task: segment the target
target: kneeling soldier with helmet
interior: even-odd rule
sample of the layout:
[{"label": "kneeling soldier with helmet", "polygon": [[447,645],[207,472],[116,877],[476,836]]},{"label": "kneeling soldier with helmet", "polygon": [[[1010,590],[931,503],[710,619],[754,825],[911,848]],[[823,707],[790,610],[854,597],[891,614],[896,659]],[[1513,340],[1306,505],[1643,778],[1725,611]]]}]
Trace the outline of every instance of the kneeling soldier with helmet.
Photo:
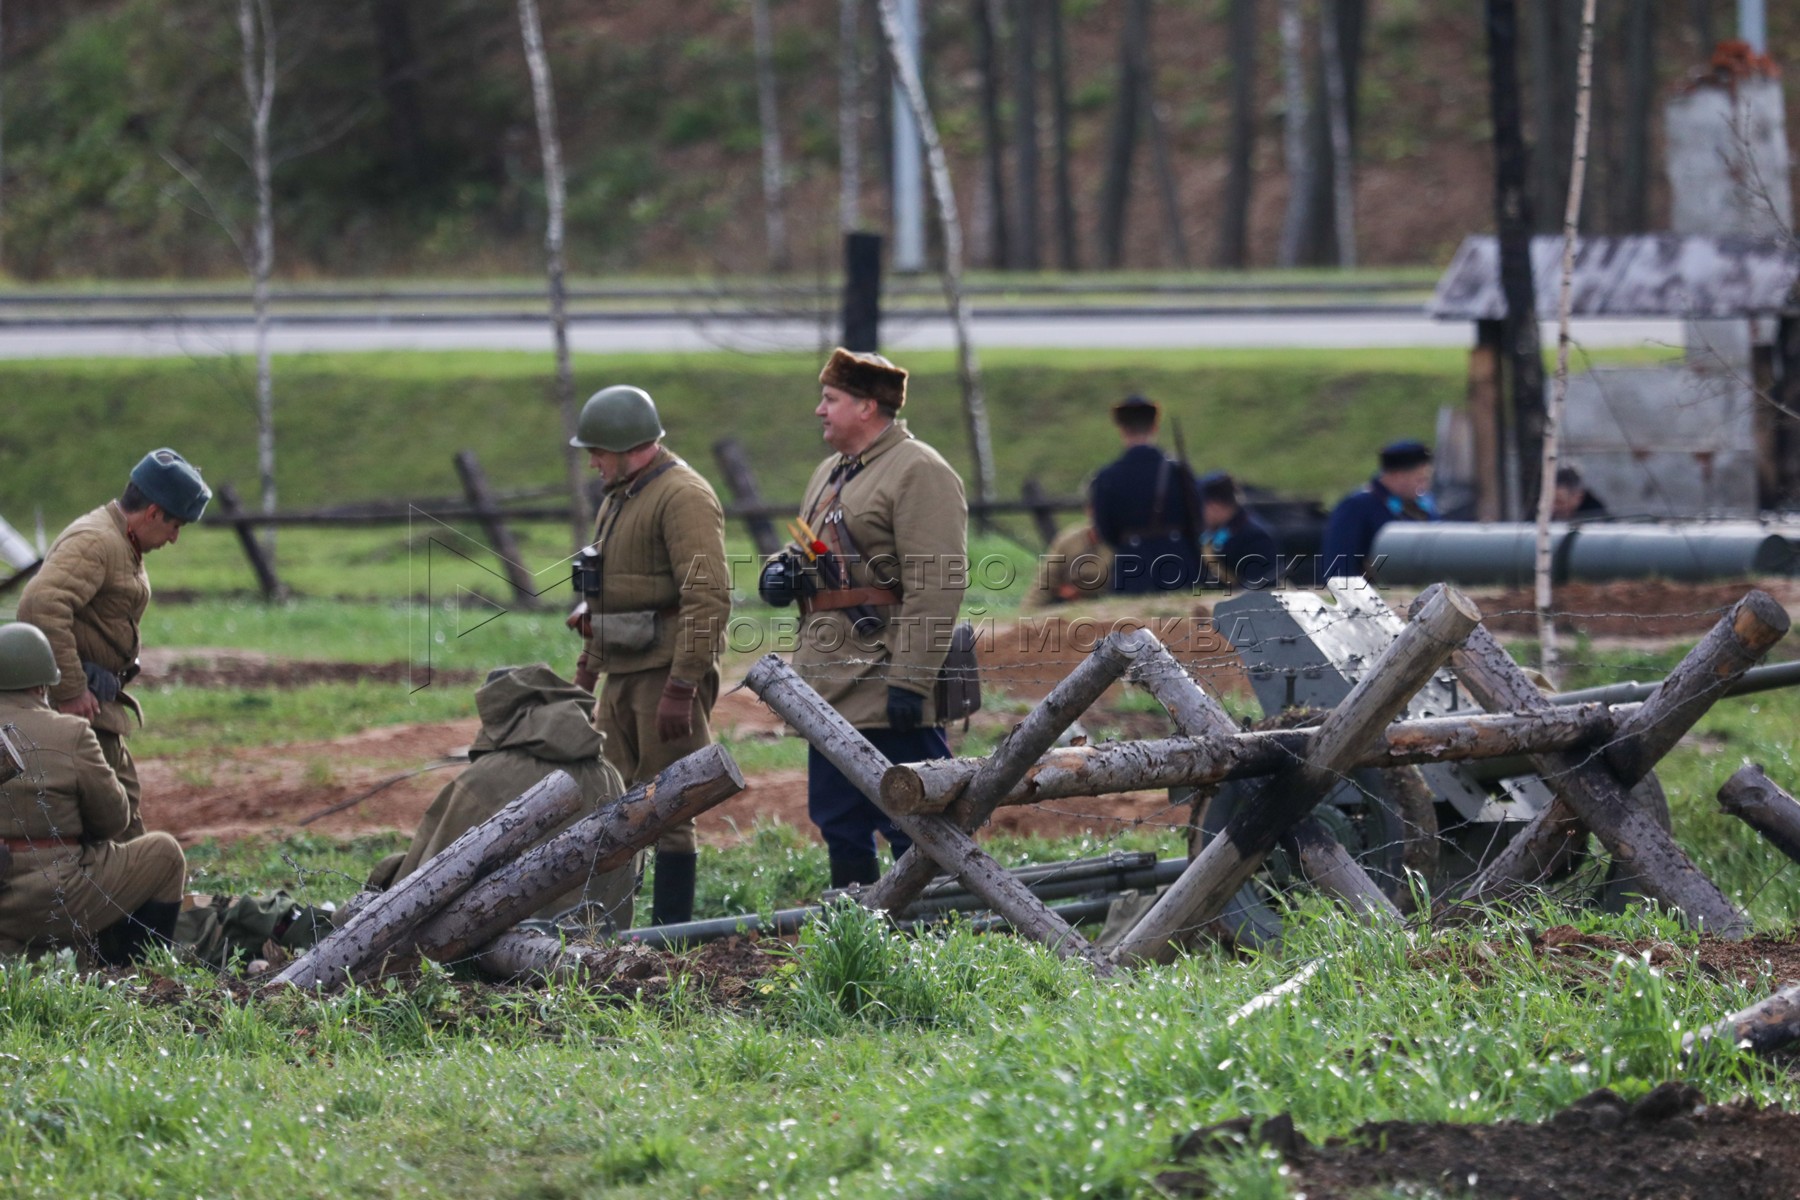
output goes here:
[{"label": "kneeling soldier with helmet", "polygon": [[107,762],[89,722],[51,709],[47,696],[62,678],[48,639],[34,626],[18,623],[0,626],[0,731],[19,753],[24,770],[0,786],[0,836],[12,862],[0,891],[0,953],[71,945],[110,965],[122,965],[155,944],[167,944],[179,915],[186,861],[178,843],[167,833],[149,833],[125,843],[112,841],[126,830],[131,815],[125,790]]},{"label": "kneeling soldier with helmet", "polygon": [[[832,454],[817,467],[806,490],[797,544],[765,564],[758,591],[773,606],[798,603],[804,618],[793,668],[830,704],[891,761],[898,763],[950,757],[936,694],[967,580],[966,537],[967,508],[962,480],[938,452],[913,436],[898,415],[905,402],[908,373],[880,355],[855,353],[836,349],[820,375],[822,397],[814,410]],[[879,874],[875,834],[885,836],[897,858],[910,847],[910,839],[815,748],[809,748],[808,810],[828,846],[832,887],[873,883]]]},{"label": "kneeling soldier with helmet", "polygon": [[[718,664],[730,608],[730,577],[725,558],[723,509],[707,481],[661,444],[664,431],[651,396],[635,387],[613,386],[594,394],[583,408],[572,445],[584,448],[605,486],[592,544],[575,559],[575,583],[584,600],[568,621],[586,640],[575,674],[575,684],[591,691],[602,673],[607,677],[595,707],[594,725],[606,738],[605,755],[631,787],[645,782],[677,760],[710,744],[709,718],[719,690]],[[650,921],[658,926],[692,919],[698,851],[692,820],[664,832],[657,844]]]}]

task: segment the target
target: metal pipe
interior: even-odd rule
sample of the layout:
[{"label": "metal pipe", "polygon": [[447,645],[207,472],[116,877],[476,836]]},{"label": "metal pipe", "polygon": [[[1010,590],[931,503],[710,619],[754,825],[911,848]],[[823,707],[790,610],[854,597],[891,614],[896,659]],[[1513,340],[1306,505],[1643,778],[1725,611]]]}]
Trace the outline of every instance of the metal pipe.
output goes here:
[{"label": "metal pipe", "polygon": [[[822,904],[774,911],[767,920],[755,913],[624,931],[617,939],[659,948],[716,940],[739,934],[755,933],[763,937],[796,935],[808,922],[826,910]],[[1119,892],[1163,887],[1177,879],[1188,864],[1186,858],[1171,858],[1119,874],[1121,886],[1109,888],[1103,897],[1053,909],[1068,920],[1092,920],[1104,914]],[[1032,887],[1033,894],[1047,900],[1088,894],[1096,890],[1091,879],[1084,881],[1052,881]],[[939,924],[950,908],[895,923],[900,929],[913,931]],[[970,921],[974,929],[987,930],[1004,926],[1004,919],[994,915]]]},{"label": "metal pipe", "polygon": [[[1549,697],[1555,705],[1574,705],[1597,702],[1612,705],[1643,702],[1661,686],[1661,681],[1650,682],[1624,681],[1617,683],[1555,694]],[[1726,696],[1738,696],[1800,685],[1800,661],[1759,666],[1748,670],[1725,691]]]},{"label": "metal pipe", "polygon": [[[1794,543],[1758,523],[1738,521],[1643,524],[1603,523],[1551,526],[1552,573],[1555,582],[1592,582],[1655,577],[1684,582],[1794,573],[1796,557]],[[1370,553],[1376,576],[1382,583],[1450,583],[1523,587],[1534,581],[1535,529],[1524,523],[1423,523],[1396,521],[1381,527]]]}]

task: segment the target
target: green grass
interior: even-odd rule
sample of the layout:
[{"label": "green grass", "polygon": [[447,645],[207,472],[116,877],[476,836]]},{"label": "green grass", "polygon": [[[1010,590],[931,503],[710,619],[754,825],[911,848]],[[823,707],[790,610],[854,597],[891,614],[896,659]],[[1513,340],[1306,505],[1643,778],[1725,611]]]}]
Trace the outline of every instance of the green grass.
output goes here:
[{"label": "green grass", "polygon": [[[1665,1077],[1684,1074],[1713,1095],[1792,1103],[1795,1089],[1781,1070],[1726,1053],[1681,1064],[1679,1033],[1750,996],[1697,970],[1656,970],[1634,959],[1578,965],[1531,956],[1520,925],[1419,936],[1368,933],[1315,908],[1296,919],[1288,957],[1238,963],[1208,954],[1101,984],[1032,945],[962,932],[913,941],[850,909],[809,932],[794,963],[769,977],[755,1009],[711,1009],[681,986],[656,1006],[594,1001],[575,989],[463,992],[437,974],[413,987],[241,1002],[220,993],[203,973],[167,966],[154,1004],[135,986],[102,987],[43,965],[0,972],[0,1046],[13,1078],[0,1110],[0,1151],[11,1195],[622,1196],[856,1195],[925,1197],[1149,1196],[1174,1134],[1230,1116],[1290,1111],[1307,1137],[1340,1135],[1367,1119],[1539,1119],[1600,1085],[1633,1097]],[[1255,1158],[1214,1164],[1226,1194],[1288,1196],[1288,1186]],[[1316,957],[1325,963],[1295,998],[1233,1023],[1228,1014]],[[1638,917],[1589,923],[1616,936],[1681,936]]]},{"label": "green grass", "polygon": [[[1250,482],[1329,501],[1368,475],[1378,446],[1401,435],[1431,438],[1439,405],[1457,402],[1464,390],[1465,356],[1458,350],[1302,351],[994,351],[982,356],[1000,480],[1007,496],[1034,474],[1053,493],[1068,494],[1117,451],[1106,408],[1126,391],[1144,390],[1182,422],[1196,468],[1228,467]],[[517,353],[298,355],[276,361],[277,443],[282,505],[303,507],[356,500],[457,495],[454,452],[475,447],[495,488],[555,486],[563,464],[546,356]],[[39,508],[52,530],[112,494],[146,448],[173,444],[216,482],[234,482],[247,497],[255,493],[252,372],[243,360],[96,360],[0,363],[0,388],[9,398],[8,426],[0,440],[0,512],[20,526]],[[628,379],[658,397],[672,447],[711,475],[710,444],[726,434],[743,440],[768,498],[795,499],[823,450],[810,410],[816,395],[816,356],[715,354],[578,357],[577,384],[584,391]],[[930,351],[906,356],[914,375],[907,415],[914,431],[938,447],[967,475],[968,461],[952,355]]]},{"label": "green grass", "polygon": [[405,684],[363,681],[355,683],[324,683],[292,688],[207,688],[176,686],[150,689],[142,698],[146,724],[130,740],[134,753],[141,757],[182,755],[215,749],[230,749],[332,739],[352,730],[387,724],[451,720],[475,715],[470,685],[420,687],[410,692]]}]

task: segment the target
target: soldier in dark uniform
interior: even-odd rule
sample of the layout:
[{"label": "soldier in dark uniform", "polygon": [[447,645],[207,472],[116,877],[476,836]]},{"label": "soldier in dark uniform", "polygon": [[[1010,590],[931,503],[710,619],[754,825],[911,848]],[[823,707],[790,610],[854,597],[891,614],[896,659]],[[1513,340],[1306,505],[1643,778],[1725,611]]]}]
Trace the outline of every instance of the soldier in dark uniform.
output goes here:
[{"label": "soldier in dark uniform", "polygon": [[1608,519],[1611,515],[1605,504],[1587,488],[1584,478],[1575,466],[1559,466],[1556,473],[1553,498],[1552,519],[1559,521],[1582,521]]},{"label": "soldier in dark uniform", "polygon": [[1132,594],[1192,588],[1201,578],[1198,508],[1189,469],[1154,446],[1160,415],[1158,404],[1134,394],[1113,407],[1113,417],[1126,448],[1124,454],[1095,474],[1088,493],[1098,536],[1114,553],[1112,587],[1117,593]]},{"label": "soldier in dark uniform", "polygon": [[1258,590],[1276,586],[1279,581],[1279,551],[1272,532],[1243,507],[1240,492],[1233,477],[1221,470],[1204,475],[1197,484],[1203,522],[1202,549],[1209,578],[1228,587]]},{"label": "soldier in dark uniform", "polygon": [[1366,574],[1371,567],[1366,561],[1380,528],[1392,520],[1436,521],[1441,519],[1429,492],[1433,472],[1431,450],[1419,441],[1408,440],[1392,443],[1380,450],[1379,471],[1363,488],[1346,496],[1332,511],[1323,540],[1321,578]]}]

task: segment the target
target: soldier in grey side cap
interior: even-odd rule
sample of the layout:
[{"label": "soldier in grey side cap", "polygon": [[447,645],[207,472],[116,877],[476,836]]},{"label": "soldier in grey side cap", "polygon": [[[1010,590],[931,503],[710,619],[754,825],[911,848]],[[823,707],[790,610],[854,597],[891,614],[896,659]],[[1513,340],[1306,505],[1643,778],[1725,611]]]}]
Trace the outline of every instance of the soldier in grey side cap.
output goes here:
[{"label": "soldier in grey side cap", "polygon": [[143,560],[146,554],[176,542],[183,527],[201,518],[212,492],[196,468],[170,448],[149,452],[134,468],[122,495],[69,524],[51,547],[39,571],[22,592],[17,617],[41,629],[51,644],[62,680],[50,691],[50,702],[58,711],[88,720],[129,799],[129,818],[123,838],[140,836],[145,828],[140,812],[141,788],[126,737],[143,720],[139,704],[125,689],[139,671],[140,626],[152,593]]}]

